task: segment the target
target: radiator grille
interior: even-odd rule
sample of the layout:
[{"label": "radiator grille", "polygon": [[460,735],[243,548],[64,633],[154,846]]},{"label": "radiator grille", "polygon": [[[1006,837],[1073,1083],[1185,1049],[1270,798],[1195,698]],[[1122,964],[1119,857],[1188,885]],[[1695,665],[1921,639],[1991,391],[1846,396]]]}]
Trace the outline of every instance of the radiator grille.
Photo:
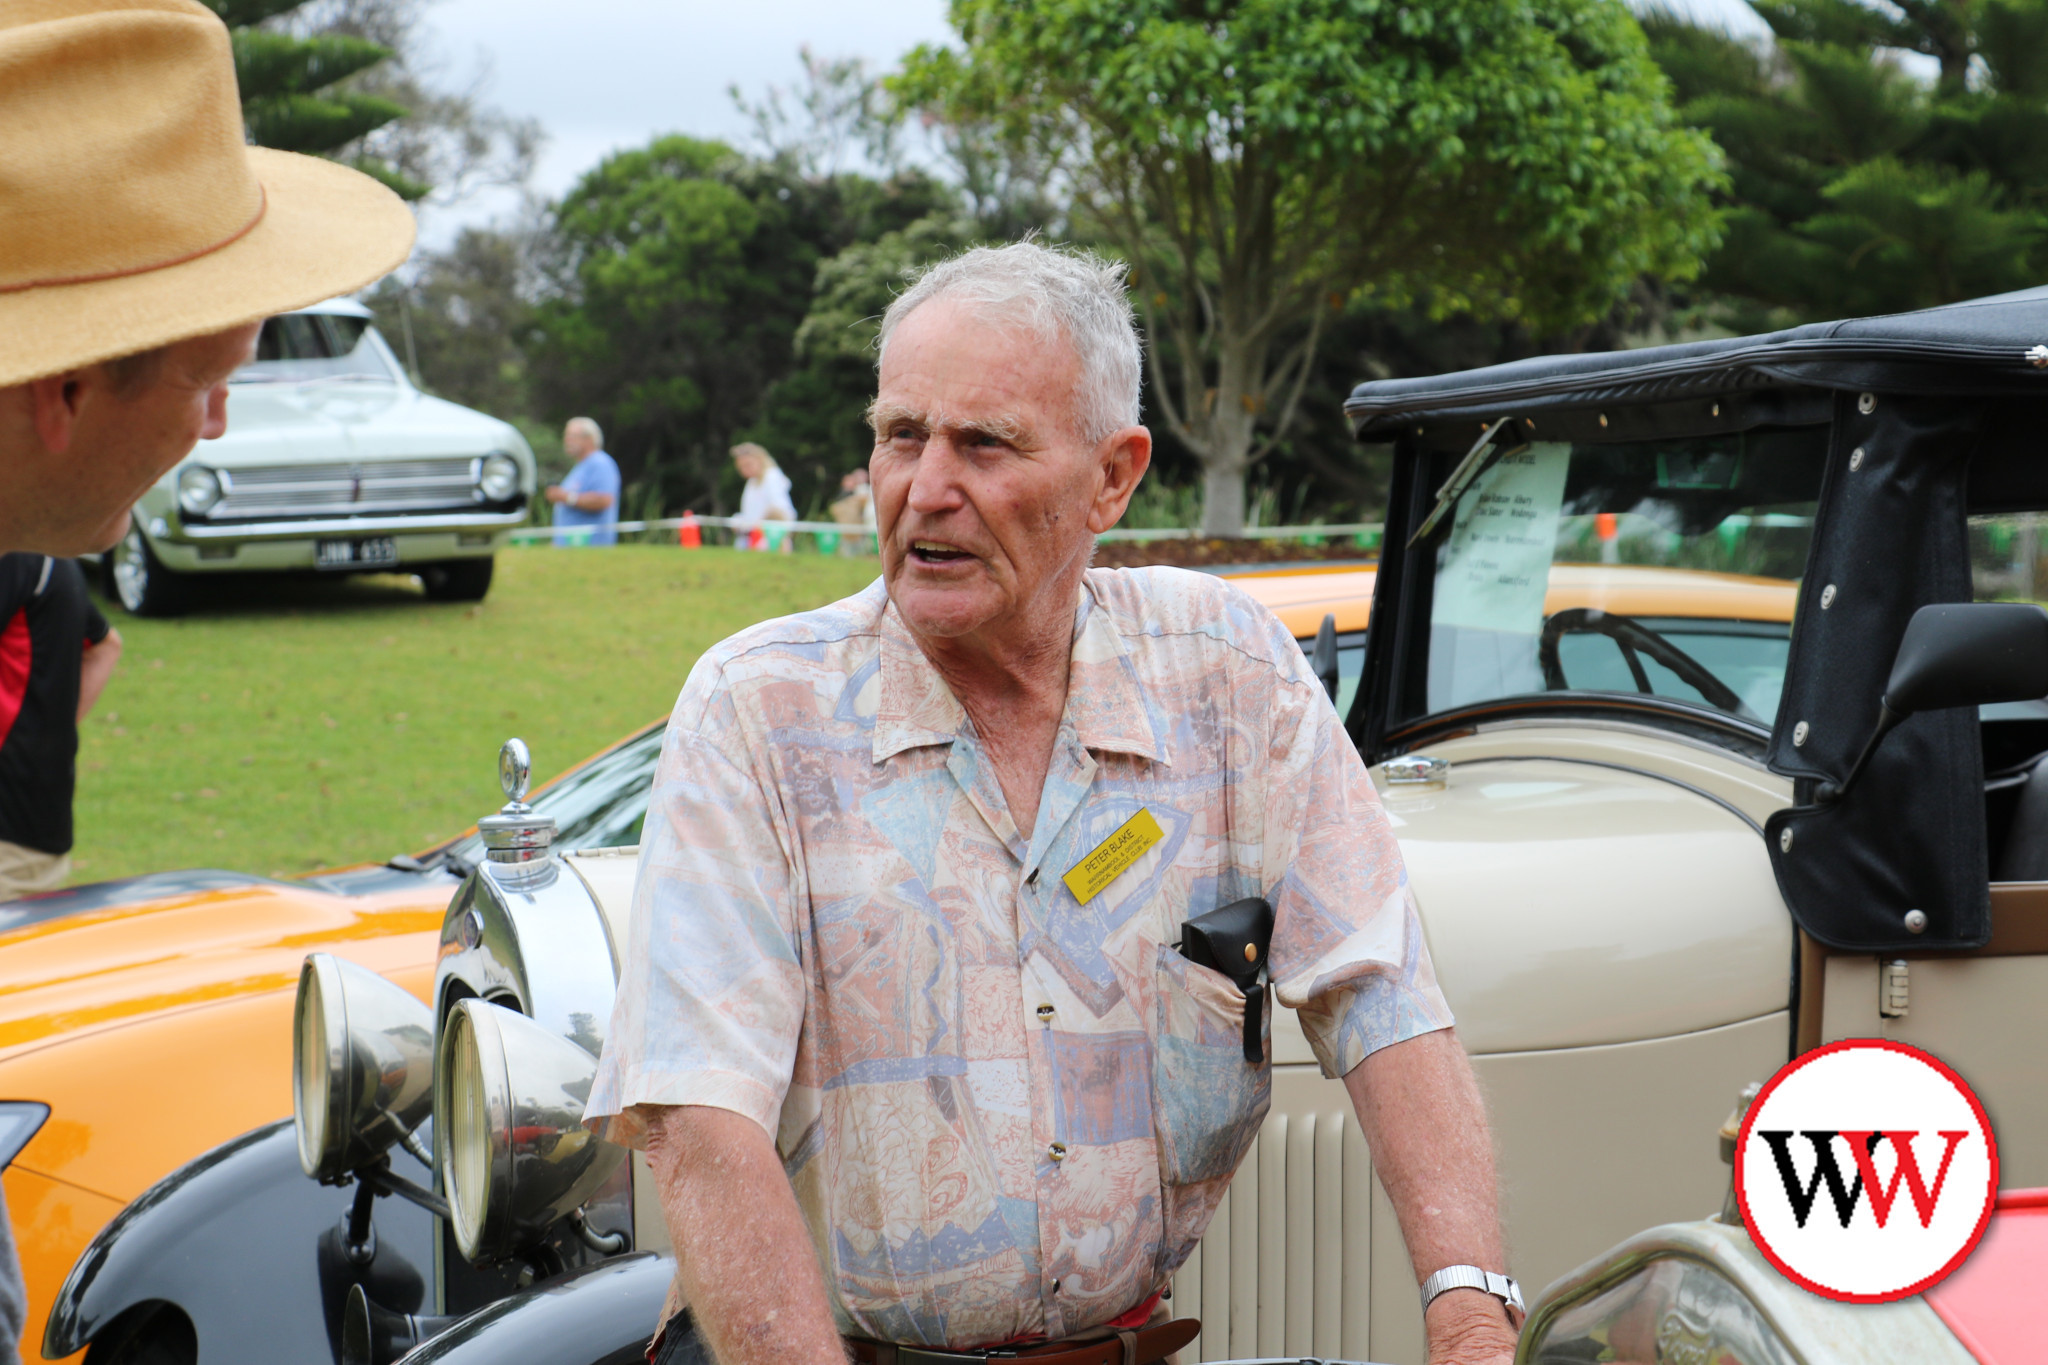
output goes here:
[{"label": "radiator grille", "polygon": [[1340,1110],[1269,1115],[1197,1249],[1173,1279],[1174,1315],[1200,1317],[1205,1331],[1180,1357],[1185,1362],[1266,1357],[1369,1359],[1371,1176],[1370,1154],[1353,1115]]},{"label": "radiator grille", "polygon": [[474,456],[357,463],[234,468],[225,472],[226,494],[208,515],[212,521],[465,510],[476,506]]}]

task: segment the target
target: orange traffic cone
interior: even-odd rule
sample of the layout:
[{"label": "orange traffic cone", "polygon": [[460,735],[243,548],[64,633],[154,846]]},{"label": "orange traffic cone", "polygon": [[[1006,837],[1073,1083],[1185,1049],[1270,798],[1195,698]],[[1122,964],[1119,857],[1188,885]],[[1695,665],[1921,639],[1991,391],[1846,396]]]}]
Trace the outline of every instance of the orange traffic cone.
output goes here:
[{"label": "orange traffic cone", "polygon": [[678,543],[681,548],[692,549],[702,547],[701,527],[690,510],[686,510],[682,516],[678,532]]}]

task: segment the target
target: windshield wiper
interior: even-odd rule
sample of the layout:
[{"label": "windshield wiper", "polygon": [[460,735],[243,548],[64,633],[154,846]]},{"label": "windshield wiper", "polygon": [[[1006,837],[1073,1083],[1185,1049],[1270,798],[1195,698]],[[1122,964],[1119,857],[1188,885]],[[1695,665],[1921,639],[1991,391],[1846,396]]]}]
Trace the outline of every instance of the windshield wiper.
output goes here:
[{"label": "windshield wiper", "polygon": [[1503,457],[1529,449],[1531,441],[1523,424],[1512,416],[1499,419],[1485,429],[1473,446],[1454,469],[1437,493],[1434,507],[1407,543],[1411,547],[1426,539],[1475,481]]},{"label": "windshield wiper", "polygon": [[387,860],[386,866],[398,870],[413,873],[427,873],[437,870],[443,870],[460,879],[466,879],[474,870],[474,864],[450,849],[435,857],[424,860],[405,854],[397,855]]}]

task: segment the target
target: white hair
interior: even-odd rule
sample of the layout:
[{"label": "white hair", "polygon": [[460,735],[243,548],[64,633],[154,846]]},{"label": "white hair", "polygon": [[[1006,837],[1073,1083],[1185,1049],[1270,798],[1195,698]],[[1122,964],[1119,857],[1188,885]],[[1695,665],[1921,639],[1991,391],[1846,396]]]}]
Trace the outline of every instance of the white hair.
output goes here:
[{"label": "white hair", "polygon": [[566,424],[566,430],[580,431],[589,437],[598,449],[602,449],[604,440],[601,428],[594,419],[584,416],[571,417]]},{"label": "white hair", "polygon": [[889,306],[882,321],[877,348],[884,355],[894,329],[919,306],[939,297],[958,299],[984,315],[1019,323],[1046,343],[1068,342],[1078,358],[1083,376],[1075,396],[1076,420],[1083,440],[1097,443],[1119,429],[1139,423],[1140,414],[1141,343],[1124,283],[1126,266],[1078,249],[1051,249],[1028,239],[1003,246],[974,248],[928,268]]}]

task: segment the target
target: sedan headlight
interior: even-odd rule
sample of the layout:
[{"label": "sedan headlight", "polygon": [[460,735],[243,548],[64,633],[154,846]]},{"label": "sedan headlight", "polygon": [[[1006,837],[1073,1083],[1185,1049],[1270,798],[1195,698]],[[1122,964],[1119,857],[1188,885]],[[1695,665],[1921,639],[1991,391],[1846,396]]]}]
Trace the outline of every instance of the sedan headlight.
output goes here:
[{"label": "sedan headlight", "polygon": [[331,1182],[380,1155],[426,1118],[432,1103],[433,1019],[429,1008],[400,987],[365,968],[327,953],[310,954],[302,968],[294,1014],[294,1115],[301,1166],[309,1176]]},{"label": "sedan headlight", "polygon": [[1547,1315],[1541,1305],[1520,1359],[1531,1365],[1580,1365],[1589,1361],[1738,1361],[1746,1365],[1793,1365],[1794,1355],[1762,1315],[1736,1285],[1705,1264],[1673,1257],[1654,1260],[1609,1286]]},{"label": "sedan headlight", "polygon": [[177,481],[177,496],[180,507],[188,515],[203,516],[219,502],[223,495],[222,479],[217,472],[203,465],[186,465],[180,472]]},{"label": "sedan headlight", "polygon": [[589,1052],[514,1011],[473,997],[459,1002],[446,1018],[440,1039],[434,1098],[436,1157],[458,1247],[468,1259],[482,1264],[504,1259],[541,1238],[550,1227],[588,1200],[623,1161],[625,1150],[596,1138],[580,1125],[598,1062]]},{"label": "sedan headlight", "polygon": [[520,469],[515,459],[506,453],[494,453],[484,458],[480,463],[478,471],[478,492],[484,500],[496,502],[510,500],[519,491]]}]

